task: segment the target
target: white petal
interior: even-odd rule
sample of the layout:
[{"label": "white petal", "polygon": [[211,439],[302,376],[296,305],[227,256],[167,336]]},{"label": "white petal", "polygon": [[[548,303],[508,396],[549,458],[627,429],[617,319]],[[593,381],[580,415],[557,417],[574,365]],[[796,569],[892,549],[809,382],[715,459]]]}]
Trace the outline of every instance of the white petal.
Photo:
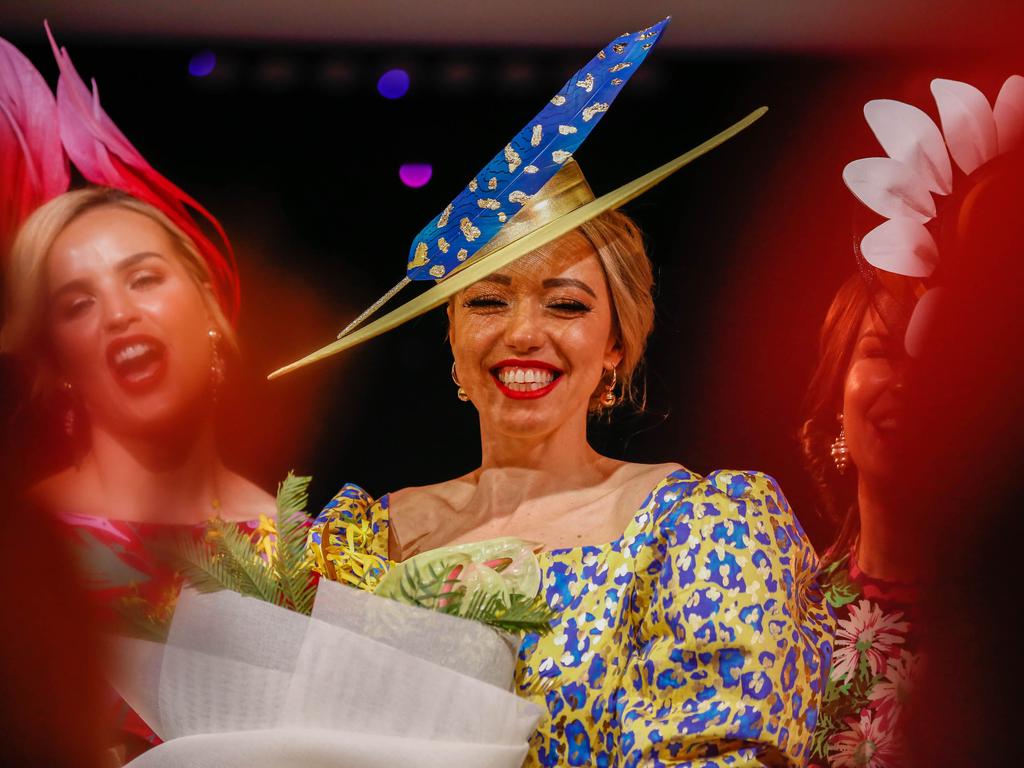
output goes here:
[{"label": "white petal", "polygon": [[909,320],[905,337],[905,347],[910,357],[918,357],[924,348],[929,330],[935,313],[942,301],[944,289],[939,288],[928,290],[918,301]]},{"label": "white petal", "polygon": [[906,164],[922,177],[931,191],[946,195],[952,191],[952,169],[944,141],[938,127],[928,115],[916,107],[894,100],[880,99],[867,102],[864,107],[865,118],[882,147],[890,157]]},{"label": "white petal", "polygon": [[944,135],[951,156],[965,174],[969,174],[996,155],[998,148],[996,126],[991,107],[984,95],[976,87],[957,81],[938,79],[931,82],[931,89],[937,105]]},{"label": "white petal", "polygon": [[1024,78],[1019,75],[1011,75],[1004,83],[995,102],[993,114],[997,129],[998,145],[998,150],[1000,154],[1004,153],[1019,146],[1024,138]]},{"label": "white petal", "polygon": [[890,158],[864,158],[848,163],[843,172],[843,179],[853,194],[875,212],[887,218],[904,217],[915,219],[922,222],[928,221],[936,215],[935,205],[928,188],[924,181],[908,165]]},{"label": "white petal", "polygon": [[904,218],[894,218],[883,223],[865,235],[861,242],[861,251],[866,261],[876,268],[896,274],[922,278],[930,275],[938,262],[938,248],[932,236],[925,226],[916,220]]}]

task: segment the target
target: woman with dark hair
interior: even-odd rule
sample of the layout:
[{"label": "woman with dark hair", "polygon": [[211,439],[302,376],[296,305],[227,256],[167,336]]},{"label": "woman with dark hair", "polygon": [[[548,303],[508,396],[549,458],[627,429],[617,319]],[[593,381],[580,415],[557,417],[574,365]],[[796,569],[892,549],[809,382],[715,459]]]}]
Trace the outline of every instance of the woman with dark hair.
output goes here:
[{"label": "woman with dark hair", "polygon": [[[801,433],[805,462],[820,491],[822,504],[838,523],[838,532],[824,559],[825,594],[839,617],[833,662],[812,749],[812,765],[887,767],[904,764],[903,722],[910,695],[922,668],[919,599],[924,548],[910,544],[921,537],[923,518],[915,512],[921,492],[913,483],[911,442],[906,427],[909,399],[906,389],[912,361],[924,348],[932,314],[944,299],[933,283],[951,267],[939,261],[940,248],[947,262],[955,252],[956,231],[970,215],[975,190],[1020,139],[1024,80],[1016,76],[1007,79],[993,107],[973,85],[937,79],[931,85],[943,131],[918,108],[892,100],[871,101],[864,108],[865,117],[888,156],[855,160],[844,168],[844,181],[861,202],[886,219],[860,239],[856,249],[859,272],[839,289],[822,328],[819,363],[805,397],[806,418]],[[940,207],[932,195],[946,199]]]},{"label": "woman with dark hair", "polygon": [[821,337],[820,359],[806,397],[807,418],[801,432],[805,462],[818,487],[823,505],[839,526],[837,536],[823,557],[825,595],[839,617],[833,664],[814,741],[811,764],[829,757],[834,765],[848,764],[838,757],[854,752],[869,740],[880,759],[895,754],[895,729],[886,726],[902,704],[903,690],[917,663],[909,618],[915,596],[916,565],[905,556],[905,537],[910,533],[911,521],[900,516],[903,504],[897,434],[903,418],[906,358],[901,339],[894,339],[871,303],[868,288],[858,274],[841,286],[827,314]]}]

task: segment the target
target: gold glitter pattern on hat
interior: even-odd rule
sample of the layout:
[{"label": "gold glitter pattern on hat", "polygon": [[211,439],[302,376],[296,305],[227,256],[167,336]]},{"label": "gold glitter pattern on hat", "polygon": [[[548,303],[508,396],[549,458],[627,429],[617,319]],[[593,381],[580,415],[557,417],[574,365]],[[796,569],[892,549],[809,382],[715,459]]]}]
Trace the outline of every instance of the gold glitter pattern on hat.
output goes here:
[{"label": "gold glitter pattern on hat", "polygon": [[510,173],[515,171],[522,162],[520,155],[513,149],[511,145],[506,145],[504,152],[504,158],[508,165],[508,169]]},{"label": "gold glitter pattern on hat", "polygon": [[409,267],[412,268],[425,265],[429,260],[427,256],[428,252],[428,246],[424,241],[417,244],[413,258],[409,263]]},{"label": "gold glitter pattern on hat", "polygon": [[475,226],[468,217],[463,217],[460,222],[460,228],[466,240],[471,242],[480,236],[480,229]]}]

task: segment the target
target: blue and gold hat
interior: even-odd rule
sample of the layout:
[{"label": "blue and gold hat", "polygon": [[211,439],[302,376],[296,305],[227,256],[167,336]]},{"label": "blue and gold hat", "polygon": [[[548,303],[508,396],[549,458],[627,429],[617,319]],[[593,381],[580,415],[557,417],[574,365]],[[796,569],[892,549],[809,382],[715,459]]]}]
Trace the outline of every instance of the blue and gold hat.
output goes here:
[{"label": "blue and gold hat", "polygon": [[[462,289],[569,232],[594,217],[622,205],[656,185],[667,176],[737,134],[763,115],[763,107],[693,150],[606,195],[596,199],[573,156],[661,36],[671,17],[649,28],[617,37],[572,77],[542,110],[470,181],[466,188],[412,240],[405,277],[343,330],[336,341],[270,374],[271,379],[335,354],[392,329],[440,305]],[[410,282],[434,280],[438,283],[389,314],[363,327],[359,326]]]}]

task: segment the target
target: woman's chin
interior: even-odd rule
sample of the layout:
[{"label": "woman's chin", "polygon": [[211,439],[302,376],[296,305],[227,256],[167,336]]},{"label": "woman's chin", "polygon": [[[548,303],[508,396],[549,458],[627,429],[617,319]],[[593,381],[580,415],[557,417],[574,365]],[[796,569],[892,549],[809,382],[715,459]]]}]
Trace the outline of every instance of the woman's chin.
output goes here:
[{"label": "woman's chin", "polygon": [[155,437],[192,429],[208,417],[210,412],[208,398],[189,398],[154,392],[146,396],[122,400],[114,407],[109,409],[105,418],[101,416],[97,426],[107,426],[111,431],[126,434],[138,438]]}]

